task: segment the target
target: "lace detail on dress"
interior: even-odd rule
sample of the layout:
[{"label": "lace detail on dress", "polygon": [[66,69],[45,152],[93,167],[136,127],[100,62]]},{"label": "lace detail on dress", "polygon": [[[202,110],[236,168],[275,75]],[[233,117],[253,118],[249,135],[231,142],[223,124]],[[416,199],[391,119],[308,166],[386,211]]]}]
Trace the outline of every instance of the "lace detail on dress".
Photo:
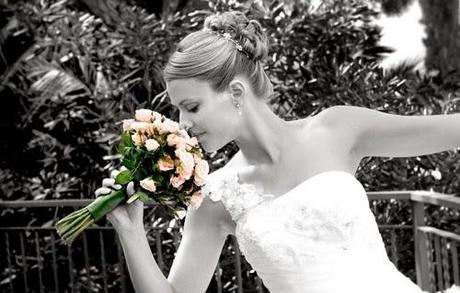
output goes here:
[{"label": "lace detail on dress", "polygon": [[274,196],[269,194],[261,195],[254,186],[247,184],[240,184],[239,181],[238,174],[231,172],[224,172],[223,176],[213,176],[211,175],[206,178],[202,191],[205,196],[209,196],[212,201],[222,201],[235,222],[239,220],[245,213],[262,202]]}]

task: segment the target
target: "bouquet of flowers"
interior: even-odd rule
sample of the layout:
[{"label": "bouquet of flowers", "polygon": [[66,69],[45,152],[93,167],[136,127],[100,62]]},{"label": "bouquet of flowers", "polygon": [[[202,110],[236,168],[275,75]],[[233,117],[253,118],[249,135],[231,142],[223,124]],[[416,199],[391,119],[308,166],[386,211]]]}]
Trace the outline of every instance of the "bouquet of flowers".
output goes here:
[{"label": "bouquet of flowers", "polygon": [[[122,157],[122,170],[115,175],[114,189],[111,193],[98,197],[89,205],[68,215],[56,223],[57,232],[66,244],[70,244],[86,228],[99,220],[123,202],[129,204],[136,200],[146,201],[152,199],[176,217],[190,205],[196,209],[200,206],[203,199],[200,187],[209,172],[209,167],[207,161],[203,159],[202,151],[195,137],[190,137],[186,131],[180,128],[178,123],[167,118],[157,112],[146,109],[136,110],[135,119],[128,119],[123,121],[123,131],[120,145],[118,150]],[[134,193],[127,196],[127,190],[134,188]]]}]

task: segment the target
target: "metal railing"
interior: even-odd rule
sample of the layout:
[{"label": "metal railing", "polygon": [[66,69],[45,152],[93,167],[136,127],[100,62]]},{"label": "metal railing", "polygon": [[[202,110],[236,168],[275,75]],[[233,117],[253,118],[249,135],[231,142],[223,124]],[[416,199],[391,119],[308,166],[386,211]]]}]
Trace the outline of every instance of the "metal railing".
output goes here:
[{"label": "metal railing", "polygon": [[[115,232],[110,226],[94,226],[89,228],[70,246],[63,245],[51,224],[55,220],[43,226],[24,225],[7,227],[0,223],[0,277],[0,292],[134,292],[124,260],[122,249]],[[380,214],[373,203],[389,201],[406,202],[409,206],[409,219],[405,223],[391,224],[383,223],[379,224],[390,259],[400,269],[402,262],[407,269],[407,256],[412,255],[414,278],[423,290],[431,292],[442,291],[454,284],[460,286],[459,257],[460,235],[425,225],[427,216],[425,210],[430,206],[438,209],[449,209],[460,211],[460,198],[431,192],[406,191],[402,192],[367,192],[375,216]],[[235,236],[229,236],[223,250],[212,280],[207,292],[244,292],[245,288],[251,288],[252,292],[268,292],[260,279],[241,254]],[[182,230],[181,224],[169,225],[154,223],[146,229],[152,252],[161,270],[167,275],[180,241]],[[0,201],[0,210],[12,209],[32,211],[37,208],[48,208],[52,218],[56,219],[68,214],[71,210],[58,216],[57,209],[82,207],[90,203],[90,199],[84,200],[7,201]],[[411,233],[407,236],[413,240],[410,253],[399,249],[402,233]]]}]

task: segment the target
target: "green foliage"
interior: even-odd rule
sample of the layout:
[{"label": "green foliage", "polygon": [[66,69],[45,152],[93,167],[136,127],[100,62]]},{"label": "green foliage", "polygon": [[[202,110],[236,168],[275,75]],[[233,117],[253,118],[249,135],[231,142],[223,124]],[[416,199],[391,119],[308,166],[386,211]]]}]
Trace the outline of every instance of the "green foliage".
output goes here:
[{"label": "green foliage", "polygon": [[[133,178],[130,170],[126,170],[122,171],[117,175],[115,180],[116,184],[119,184],[124,185],[130,182]],[[133,170],[135,167],[134,165]]]}]

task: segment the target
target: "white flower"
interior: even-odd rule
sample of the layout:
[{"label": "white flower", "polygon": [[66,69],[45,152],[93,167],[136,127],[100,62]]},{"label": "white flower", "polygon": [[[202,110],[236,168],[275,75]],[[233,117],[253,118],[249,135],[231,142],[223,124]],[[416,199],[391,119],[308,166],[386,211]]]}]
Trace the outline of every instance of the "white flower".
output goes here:
[{"label": "white flower", "polygon": [[145,146],[148,151],[153,152],[156,150],[157,150],[160,145],[155,139],[147,139],[145,143]]},{"label": "white flower", "polygon": [[138,109],[140,110],[136,110],[135,114],[135,118],[137,121],[144,122],[152,122],[153,112],[152,110],[144,109]]},{"label": "white flower", "polygon": [[135,123],[135,120],[133,119],[127,119],[123,120],[123,131],[129,131],[131,130],[131,126],[134,121]]}]

